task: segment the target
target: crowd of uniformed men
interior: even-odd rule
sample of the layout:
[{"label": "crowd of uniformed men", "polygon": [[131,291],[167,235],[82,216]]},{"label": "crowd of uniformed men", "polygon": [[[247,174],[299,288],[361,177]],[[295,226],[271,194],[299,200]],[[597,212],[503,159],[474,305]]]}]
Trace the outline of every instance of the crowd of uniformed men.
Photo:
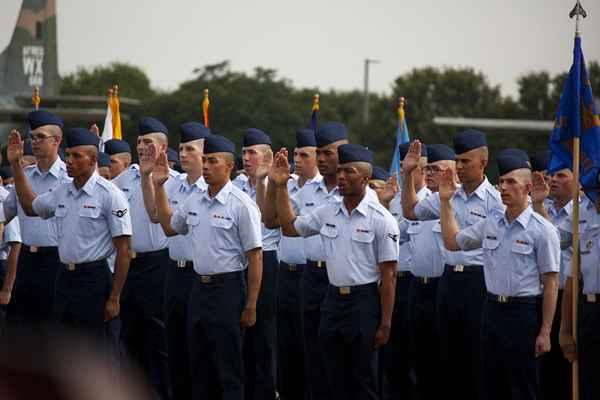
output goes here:
[{"label": "crowd of uniformed men", "polygon": [[[347,127],[337,122],[322,123],[317,130],[297,129],[291,169],[286,148],[273,152],[270,135],[257,128],[245,130],[240,164],[234,142],[193,121],[179,126],[179,152],[168,149],[169,130],[155,118],[140,119],[136,149],[140,164],[132,164],[132,151],[126,141],[112,139],[99,151],[99,136],[84,128],[65,129],[62,119],[43,110],[30,113],[28,138],[13,130],[6,153],[11,168],[0,171],[6,186],[0,190],[3,232],[1,304],[7,330],[14,326],[51,335],[56,323],[94,338],[118,361],[131,363],[141,368],[157,399],[281,399],[286,400],[365,399],[568,399],[570,394],[570,362],[579,358],[582,399],[600,399],[600,278],[600,215],[596,203],[581,197],[581,285],[578,347],[571,336],[571,172],[567,166],[546,176],[548,154],[541,152],[530,157],[520,149],[505,149],[496,156],[500,176],[496,187],[484,175],[489,157],[485,134],[470,129],[453,136],[453,146],[415,142],[400,147],[402,162],[401,180],[373,164],[372,153],[364,146],[348,143]],[[59,156],[61,147],[66,148],[65,162]]]}]

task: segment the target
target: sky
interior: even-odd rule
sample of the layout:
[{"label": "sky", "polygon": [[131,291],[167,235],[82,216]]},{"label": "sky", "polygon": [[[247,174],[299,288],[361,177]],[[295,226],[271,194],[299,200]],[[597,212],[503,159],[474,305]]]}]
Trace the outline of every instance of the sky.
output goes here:
[{"label": "sky", "polygon": [[[493,85],[499,84],[504,95],[517,95],[517,77],[532,71],[546,70],[553,74],[567,70],[572,62],[574,22],[567,16],[575,2],[571,0],[302,0],[295,1],[282,0],[57,0],[59,71],[63,75],[77,70],[79,66],[89,67],[119,61],[140,66],[148,75],[154,87],[166,90],[176,89],[180,83],[193,77],[193,70],[204,65],[230,59],[233,70],[250,72],[258,66],[276,69],[281,77],[289,78],[295,86],[345,90],[363,87],[363,67],[365,57],[381,61],[371,67],[370,88],[376,92],[389,93],[395,77],[419,67],[472,67],[484,73]],[[582,0],[589,17],[582,22],[583,50],[587,60],[600,60],[600,0]],[[0,50],[8,44],[22,0],[0,0]]]}]

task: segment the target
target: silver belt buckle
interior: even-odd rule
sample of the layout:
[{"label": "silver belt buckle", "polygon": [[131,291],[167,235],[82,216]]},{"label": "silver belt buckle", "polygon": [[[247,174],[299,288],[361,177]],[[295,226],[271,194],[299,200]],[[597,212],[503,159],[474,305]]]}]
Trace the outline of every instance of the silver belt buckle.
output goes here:
[{"label": "silver belt buckle", "polygon": [[497,301],[500,303],[508,303],[508,297],[503,295],[498,295],[497,297]]},{"label": "silver belt buckle", "polygon": [[293,272],[297,272],[298,270],[298,268],[296,264],[288,264],[288,271]]},{"label": "silver belt buckle", "polygon": [[323,261],[318,261],[317,260],[316,265],[319,268],[323,268],[325,266],[325,262]]},{"label": "silver belt buckle", "polygon": [[586,294],[586,301],[589,303],[596,303],[597,301],[597,297],[595,293],[589,293],[591,294]]},{"label": "silver belt buckle", "polygon": [[455,265],[453,271],[456,272],[464,272],[464,265],[460,264],[456,264],[458,265]]},{"label": "silver belt buckle", "polygon": [[201,283],[207,284],[211,282],[212,280],[210,275],[201,275],[200,278]]},{"label": "silver belt buckle", "polygon": [[37,246],[30,246],[30,248],[29,248],[31,253],[37,253],[39,249]]},{"label": "silver belt buckle", "polygon": [[135,259],[137,257],[137,253],[135,251],[131,250],[130,253],[130,255],[131,259]]},{"label": "silver belt buckle", "polygon": [[68,263],[67,266],[67,270],[70,271],[74,271],[76,269],[76,265],[73,263]]},{"label": "silver belt buckle", "polygon": [[183,261],[179,260],[178,262],[177,260],[177,267],[180,268],[185,268],[186,266],[187,261]]}]

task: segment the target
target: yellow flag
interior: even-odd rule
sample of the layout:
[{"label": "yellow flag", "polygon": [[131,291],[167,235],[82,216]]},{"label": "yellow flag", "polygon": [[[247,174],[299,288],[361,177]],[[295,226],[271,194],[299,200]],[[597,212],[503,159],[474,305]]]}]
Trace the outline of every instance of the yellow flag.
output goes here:
[{"label": "yellow flag", "polygon": [[118,86],[115,85],[114,90],[114,95],[109,103],[111,111],[112,117],[113,139],[122,139],[121,123],[120,114],[120,104],[118,96]]}]

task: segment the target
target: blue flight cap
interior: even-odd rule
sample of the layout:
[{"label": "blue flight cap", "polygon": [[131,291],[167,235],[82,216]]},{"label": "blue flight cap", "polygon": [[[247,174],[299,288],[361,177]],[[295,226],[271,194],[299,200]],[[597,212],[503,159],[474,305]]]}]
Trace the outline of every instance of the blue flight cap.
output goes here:
[{"label": "blue flight cap", "polygon": [[51,113],[44,110],[37,110],[29,113],[28,116],[29,125],[31,130],[34,130],[41,126],[50,125],[54,125],[58,126],[62,129],[64,125],[64,121],[59,117]]},{"label": "blue flight cap", "polygon": [[[403,160],[408,152],[409,151],[410,143],[406,143],[399,145],[400,156],[400,160]],[[428,157],[428,153],[427,146],[423,143],[421,143],[421,157]]]},{"label": "blue flight cap", "polygon": [[10,166],[2,166],[4,167],[0,167],[0,177],[4,180],[8,179],[13,177],[12,170]]},{"label": "blue flight cap", "polygon": [[166,127],[162,122],[155,118],[151,117],[144,117],[140,119],[138,126],[138,135],[141,136],[152,133],[162,133],[168,136],[168,131]]},{"label": "blue flight cap", "polygon": [[204,154],[208,154],[224,152],[231,153],[235,155],[235,145],[232,141],[225,137],[220,135],[212,134],[205,138],[204,147]]},{"label": "blue flight cap", "polygon": [[24,143],[23,151],[23,155],[26,156],[33,156],[32,145],[30,140],[26,140]]},{"label": "blue flight cap", "polygon": [[179,162],[179,156],[177,151],[169,147],[168,149],[167,147],[167,158],[169,162],[175,162],[175,163]]},{"label": "blue flight cap", "polygon": [[543,151],[539,151],[531,155],[530,159],[532,171],[547,171],[550,158],[550,153],[547,149]]},{"label": "blue flight cap", "polygon": [[325,122],[319,126],[315,134],[316,142],[317,147],[323,147],[332,143],[342,140],[346,140],[348,135],[347,129],[345,125],[339,122]]},{"label": "blue flight cap", "polygon": [[338,147],[338,151],[339,165],[354,162],[365,162],[373,164],[373,156],[371,151],[364,147],[356,144],[343,144]]},{"label": "blue flight cap", "polygon": [[459,155],[478,148],[487,146],[486,137],[484,133],[473,129],[470,129],[459,133],[454,136],[453,141],[455,153]]},{"label": "blue flight cap", "polygon": [[69,128],[66,133],[66,147],[69,148],[79,146],[93,146],[98,148],[100,139],[93,133],[86,128]]},{"label": "blue flight cap", "polygon": [[444,144],[432,144],[427,147],[428,161],[430,163],[439,161],[448,160],[454,161],[456,157],[454,150],[448,146]]},{"label": "blue flight cap", "polygon": [[306,129],[302,128],[296,130],[296,148],[309,147],[316,147],[316,143],[315,134],[312,129]]},{"label": "blue flight cap", "polygon": [[263,131],[259,129],[254,128],[250,128],[245,131],[243,138],[243,147],[247,147],[262,144],[271,146],[272,142],[270,136]]},{"label": "blue flight cap", "polygon": [[528,162],[529,160],[529,155],[523,150],[515,148],[508,148],[500,151],[496,156],[500,158],[506,156],[514,156],[518,158],[522,158],[527,160]]},{"label": "blue flight cap", "polygon": [[100,152],[98,153],[98,157],[97,164],[98,162],[98,167],[110,167],[111,163],[110,155],[104,152]]},{"label": "blue flight cap", "polygon": [[530,166],[527,158],[513,154],[507,154],[509,155],[497,156],[497,164],[500,177],[514,170],[526,168],[530,170]]},{"label": "blue flight cap", "polygon": [[131,155],[131,150],[130,146],[127,141],[122,140],[118,139],[112,139],[105,142],[104,147],[104,152],[110,155],[121,153],[130,153]]},{"label": "blue flight cap", "polygon": [[200,123],[196,122],[188,122],[180,125],[180,143],[186,143],[192,141],[206,138],[210,134],[210,130]]},{"label": "blue flight cap", "polygon": [[373,180],[380,180],[387,181],[389,178],[387,171],[383,168],[379,166],[374,166],[371,178]]}]

